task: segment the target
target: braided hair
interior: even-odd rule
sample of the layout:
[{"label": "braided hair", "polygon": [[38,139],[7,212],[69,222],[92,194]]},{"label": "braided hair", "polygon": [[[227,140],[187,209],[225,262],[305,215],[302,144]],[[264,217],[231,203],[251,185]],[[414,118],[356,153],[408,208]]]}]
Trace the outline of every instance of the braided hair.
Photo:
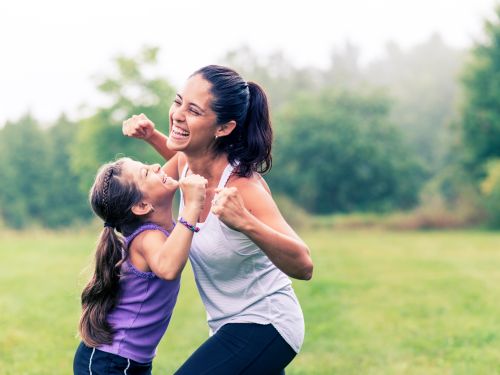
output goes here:
[{"label": "braided hair", "polygon": [[121,158],[115,162],[106,164],[100,168],[90,192],[90,203],[95,214],[104,220],[105,224],[98,243],[95,254],[95,269],[91,279],[84,289],[81,296],[82,310],[79,326],[79,331],[83,341],[87,346],[94,347],[104,344],[112,343],[114,331],[106,319],[108,313],[118,302],[120,270],[126,254],[122,237],[117,232],[127,235],[133,232],[140,224],[140,220],[130,209],[142,199],[142,194],[138,187],[132,182],[125,181],[122,177],[123,165],[127,158]]}]

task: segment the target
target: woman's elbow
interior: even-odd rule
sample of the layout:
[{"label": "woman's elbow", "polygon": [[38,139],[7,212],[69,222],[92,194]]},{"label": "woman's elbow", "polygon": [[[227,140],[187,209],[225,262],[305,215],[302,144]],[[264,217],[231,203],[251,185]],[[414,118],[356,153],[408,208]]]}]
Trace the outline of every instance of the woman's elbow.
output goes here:
[{"label": "woman's elbow", "polygon": [[307,280],[306,281],[311,279],[313,275],[313,270],[314,266],[312,260],[309,258],[307,262],[305,262],[305,264],[301,273],[302,277],[299,279],[305,280]]},{"label": "woman's elbow", "polygon": [[308,251],[304,255],[300,263],[300,267],[296,271],[295,275],[290,275],[293,277],[300,280],[309,280],[312,278],[314,265]]}]

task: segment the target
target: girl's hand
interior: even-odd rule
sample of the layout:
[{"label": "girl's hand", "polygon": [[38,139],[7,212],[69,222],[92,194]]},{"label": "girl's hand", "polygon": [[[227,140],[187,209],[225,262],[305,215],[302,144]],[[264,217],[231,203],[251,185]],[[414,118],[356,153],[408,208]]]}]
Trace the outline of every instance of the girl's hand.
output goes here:
[{"label": "girl's hand", "polygon": [[205,178],[201,176],[196,174],[192,174],[183,178],[179,181],[179,185],[182,191],[185,204],[186,208],[190,207],[202,211],[204,203],[206,194],[206,187],[208,182]]},{"label": "girl's hand", "polygon": [[153,122],[147,118],[142,112],[140,115],[135,115],[124,121],[122,125],[122,131],[125,136],[127,136],[147,140],[152,136],[155,130],[155,126]]},{"label": "girl's hand", "polygon": [[232,229],[239,231],[242,229],[250,212],[246,208],[242,197],[236,187],[231,187],[227,188],[220,188],[216,189],[216,193],[212,202],[212,212],[223,222]]}]

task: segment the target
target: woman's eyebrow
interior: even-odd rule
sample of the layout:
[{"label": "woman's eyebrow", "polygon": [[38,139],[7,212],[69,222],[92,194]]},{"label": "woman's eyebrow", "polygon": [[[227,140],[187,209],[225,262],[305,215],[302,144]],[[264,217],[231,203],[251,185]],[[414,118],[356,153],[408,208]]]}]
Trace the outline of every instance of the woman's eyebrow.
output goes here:
[{"label": "woman's eyebrow", "polygon": [[[204,113],[205,113],[205,110],[199,105],[193,102],[189,102],[189,104],[194,106],[198,108],[198,109]],[[179,93],[175,94],[182,100],[183,100],[183,98]]]}]

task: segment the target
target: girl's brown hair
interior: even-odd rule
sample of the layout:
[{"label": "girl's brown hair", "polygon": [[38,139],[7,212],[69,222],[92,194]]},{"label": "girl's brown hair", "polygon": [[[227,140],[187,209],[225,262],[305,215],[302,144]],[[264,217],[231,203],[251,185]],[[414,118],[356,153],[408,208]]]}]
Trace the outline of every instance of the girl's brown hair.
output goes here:
[{"label": "girl's brown hair", "polygon": [[115,307],[119,296],[119,287],[120,269],[126,255],[123,239],[117,232],[128,235],[140,225],[140,220],[130,209],[142,199],[142,193],[134,183],[126,181],[122,178],[123,164],[127,159],[123,158],[113,163],[106,164],[100,168],[90,192],[90,203],[93,210],[106,224],[100,236],[95,253],[95,269],[92,277],[81,294],[82,313],[79,325],[79,332],[84,343],[91,347],[112,343],[114,331],[106,319],[110,310]]}]

